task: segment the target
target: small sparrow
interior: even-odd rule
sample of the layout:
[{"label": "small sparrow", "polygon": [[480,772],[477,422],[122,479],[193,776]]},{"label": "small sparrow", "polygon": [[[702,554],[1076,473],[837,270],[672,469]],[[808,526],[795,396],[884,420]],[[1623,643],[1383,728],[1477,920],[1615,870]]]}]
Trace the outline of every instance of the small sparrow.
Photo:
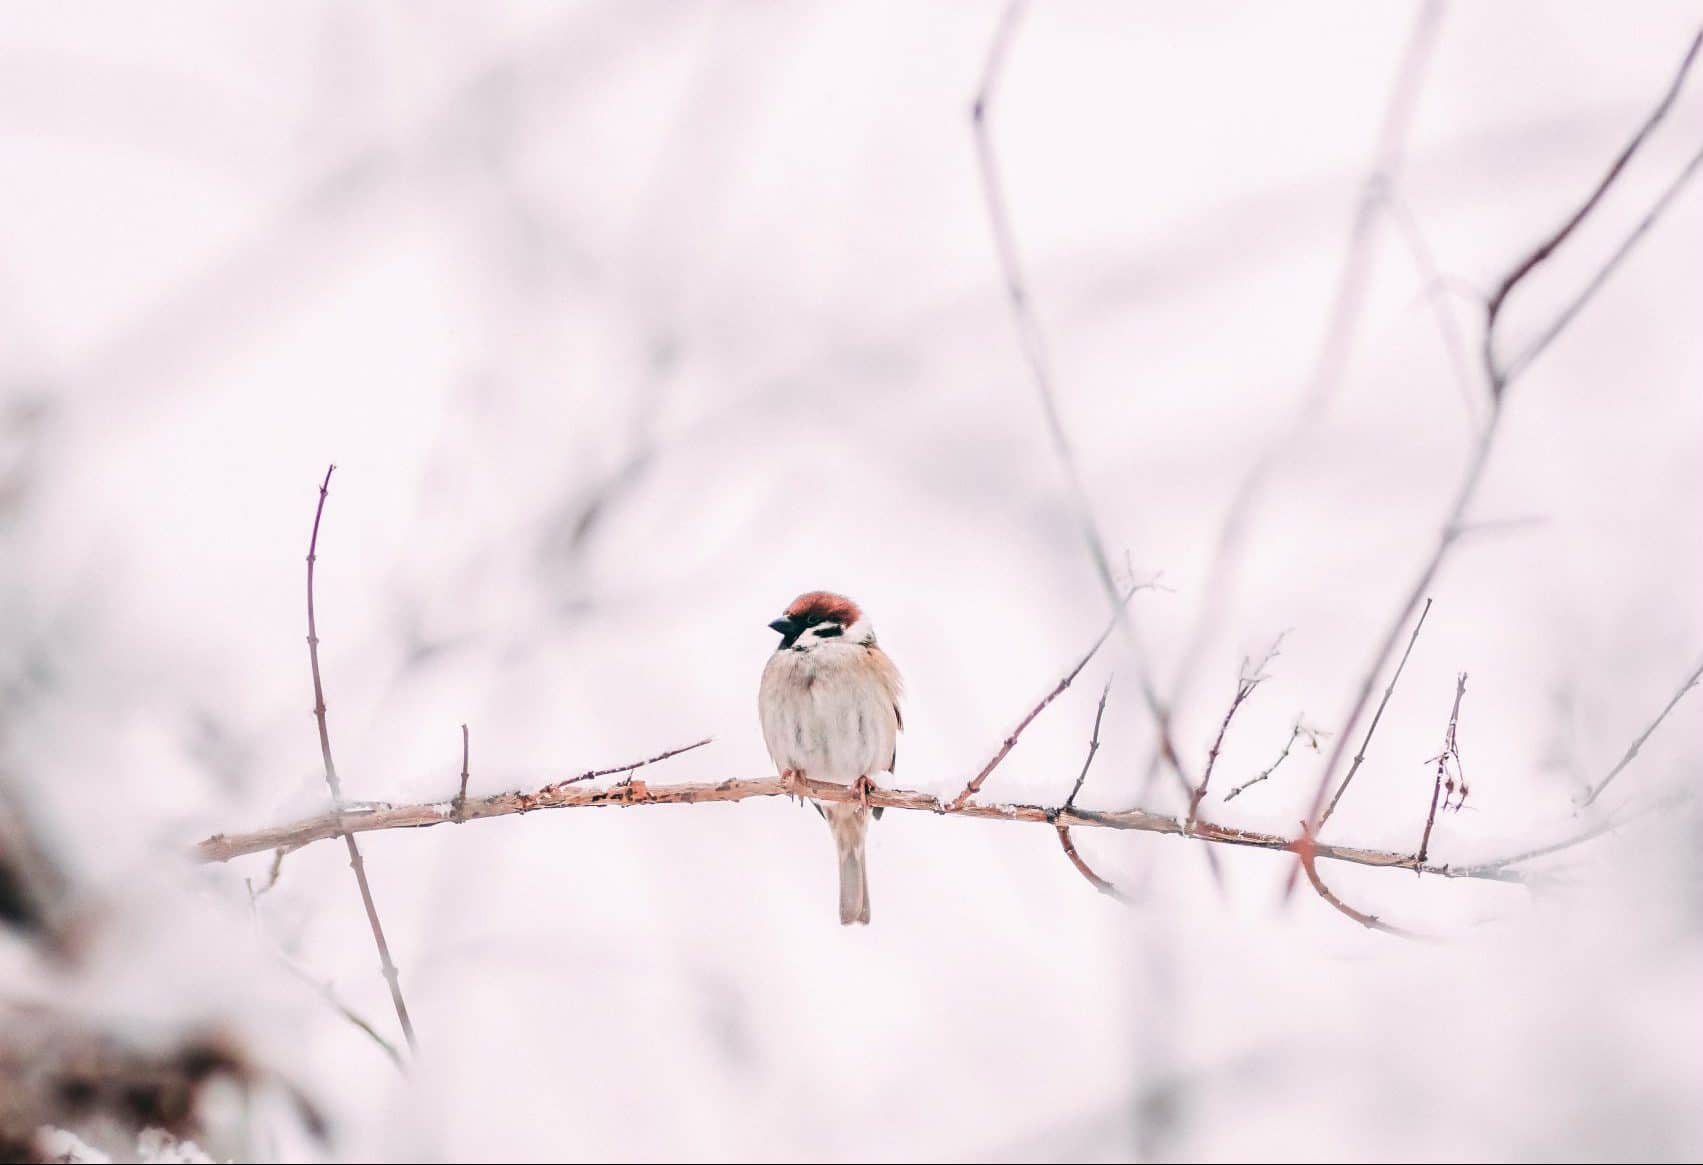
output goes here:
[{"label": "small sparrow", "polygon": [[871,810],[866,801],[872,774],[893,771],[897,734],[903,727],[898,705],[902,685],[896,667],[876,643],[875,631],[854,602],[837,594],[818,591],[801,594],[771,626],[782,638],[765,668],[760,686],[759,711],[766,746],[785,783],[799,778],[852,786],[861,794],[858,802],[815,803],[831,828],[838,853],[840,923],[868,923],[870,916],[864,842]]}]

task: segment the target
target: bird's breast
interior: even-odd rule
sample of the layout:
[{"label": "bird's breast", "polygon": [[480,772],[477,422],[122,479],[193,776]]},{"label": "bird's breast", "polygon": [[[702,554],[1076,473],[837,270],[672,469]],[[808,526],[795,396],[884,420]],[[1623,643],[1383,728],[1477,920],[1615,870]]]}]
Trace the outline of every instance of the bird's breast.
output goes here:
[{"label": "bird's breast", "polygon": [[814,779],[848,784],[858,777],[890,770],[898,726],[892,695],[865,657],[866,649],[856,645],[833,645],[801,652],[788,650],[776,652],[765,669],[760,698],[762,727],[770,756],[778,768],[799,770]]}]

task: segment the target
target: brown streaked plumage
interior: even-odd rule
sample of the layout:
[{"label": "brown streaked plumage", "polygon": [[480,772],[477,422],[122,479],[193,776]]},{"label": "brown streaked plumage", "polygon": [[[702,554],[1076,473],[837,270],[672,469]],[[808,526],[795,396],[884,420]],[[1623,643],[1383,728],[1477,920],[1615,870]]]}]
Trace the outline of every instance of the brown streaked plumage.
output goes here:
[{"label": "brown streaked plumage", "polygon": [[[834,592],[812,591],[798,597],[770,626],[783,637],[764,670],[759,697],[759,709],[766,746],[783,779],[795,774],[818,780],[867,788],[875,773],[892,771],[896,757],[896,737],[903,725],[897,708],[902,685],[896,667],[876,643],[874,631],[855,602]],[[870,915],[864,851],[870,808],[864,803],[830,803],[816,805],[830,824],[839,856],[841,923],[866,923]]]}]

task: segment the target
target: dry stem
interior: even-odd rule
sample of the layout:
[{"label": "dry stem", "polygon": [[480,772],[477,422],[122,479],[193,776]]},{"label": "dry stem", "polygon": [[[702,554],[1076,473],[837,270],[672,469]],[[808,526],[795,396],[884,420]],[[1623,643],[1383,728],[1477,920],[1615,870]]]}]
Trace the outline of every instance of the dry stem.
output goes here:
[{"label": "dry stem", "polygon": [[[1058,824],[1057,831],[1061,845],[1067,857],[1080,874],[1097,890],[1127,905],[1132,901],[1110,882],[1099,875],[1086,863],[1077,850],[1068,825]],[[1083,767],[1064,805],[1066,810],[1072,809],[1100,746],[1100,732],[1112,680],[1108,677],[1097,706],[1092,732]]]},{"label": "dry stem", "polygon": [[1449,761],[1454,758],[1458,766],[1457,728],[1460,708],[1466,687],[1467,673],[1463,672],[1458,675],[1457,686],[1442,749],[1437,758],[1433,793],[1418,853],[1419,862],[1423,864],[1429,853],[1429,842],[1434,826],[1436,814],[1446,775]]},{"label": "dry stem", "polygon": [[[411,1051],[418,1052],[416,1037],[399,983],[399,974],[391,956],[368,880],[363,860],[352,831],[345,825],[342,792],[331,751],[318,650],[314,597],[314,586],[318,536],[329,484],[335,465],[330,465],[320,487],[307,560],[307,605],[308,641],[315,702],[315,713],[326,781],[332,795],[333,807],[330,816],[345,841],[356,880],[400,1026]],[[279,845],[278,849],[294,849],[294,845]]]}]

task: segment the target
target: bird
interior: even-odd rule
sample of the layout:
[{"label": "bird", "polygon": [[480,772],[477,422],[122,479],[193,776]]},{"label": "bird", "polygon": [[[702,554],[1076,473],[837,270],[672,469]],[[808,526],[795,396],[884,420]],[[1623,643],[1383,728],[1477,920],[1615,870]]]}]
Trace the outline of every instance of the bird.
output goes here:
[{"label": "bird", "polygon": [[759,717],[768,752],[788,790],[808,791],[803,780],[851,786],[859,795],[853,802],[814,802],[831,829],[838,856],[840,921],[844,925],[869,923],[870,914],[865,849],[874,774],[894,772],[897,734],[902,730],[900,673],[877,642],[874,629],[855,601],[830,591],[810,591],[799,596],[768,626],[782,637],[763,670],[759,693]]}]

